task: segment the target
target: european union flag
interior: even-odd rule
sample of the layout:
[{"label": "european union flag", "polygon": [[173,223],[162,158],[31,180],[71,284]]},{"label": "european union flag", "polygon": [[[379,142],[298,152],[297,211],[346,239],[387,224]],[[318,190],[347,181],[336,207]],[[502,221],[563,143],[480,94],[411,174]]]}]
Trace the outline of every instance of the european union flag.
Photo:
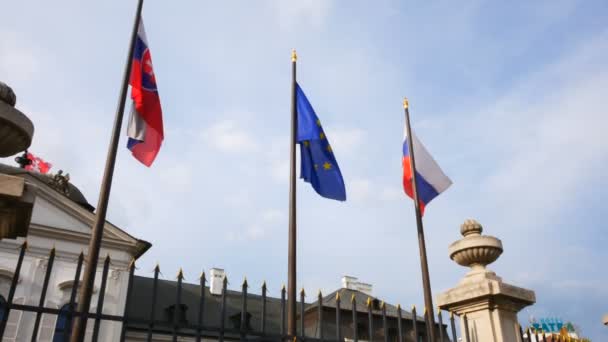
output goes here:
[{"label": "european union flag", "polygon": [[297,83],[296,88],[297,122],[297,141],[300,145],[301,153],[301,178],[310,183],[318,194],[324,197],[341,201],[345,201],[346,197],[344,181],[331,147],[318,118],[314,110],[299,85]]}]

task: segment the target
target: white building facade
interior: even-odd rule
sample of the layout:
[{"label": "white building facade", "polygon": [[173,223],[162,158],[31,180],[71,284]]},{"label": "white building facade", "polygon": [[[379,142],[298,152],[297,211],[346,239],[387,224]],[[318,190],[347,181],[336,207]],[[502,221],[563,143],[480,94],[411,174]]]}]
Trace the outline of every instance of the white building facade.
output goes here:
[{"label": "white building facade", "polygon": [[[47,308],[67,309],[74,284],[78,258],[81,252],[87,253],[91,229],[95,214],[78,189],[70,185],[69,188],[59,189],[54,185],[50,176],[26,172],[21,169],[0,165],[0,173],[22,177],[37,188],[36,196],[27,235],[27,248],[20,272],[18,283],[12,303],[38,306],[51,250],[55,248],[55,257],[44,303]],[[103,235],[102,246],[91,306],[91,312],[96,311],[104,259],[108,254],[111,259],[107,281],[103,309],[104,314],[123,316],[124,312],[128,286],[128,268],[131,262],[139,257],[150,247],[149,243],[131,236],[110,222],[106,222]],[[0,301],[7,299],[17,263],[21,247],[26,239],[20,238],[15,240],[6,239],[0,240]],[[11,310],[8,319],[3,341],[31,341],[36,317],[36,312]],[[58,341],[70,323],[67,315],[43,314],[36,341]],[[122,323],[102,320],[99,341],[118,341],[121,335]],[[94,322],[90,319],[87,325],[87,340],[90,340]]]}]

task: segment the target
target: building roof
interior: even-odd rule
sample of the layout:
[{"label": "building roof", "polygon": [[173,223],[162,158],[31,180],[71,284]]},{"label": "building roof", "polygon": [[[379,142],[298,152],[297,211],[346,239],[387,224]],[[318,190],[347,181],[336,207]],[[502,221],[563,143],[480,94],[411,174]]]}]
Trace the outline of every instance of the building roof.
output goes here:
[{"label": "building roof", "polygon": [[91,212],[93,212],[95,208],[90,204],[80,190],[76,186],[71,183],[68,183],[68,189],[67,194],[61,191],[53,186],[53,174],[40,174],[42,173],[28,171],[24,169],[0,163],[0,173],[17,176],[23,177],[28,176],[36,179],[48,185],[62,195],[65,196],[74,202]]},{"label": "building roof", "polygon": [[[351,302],[354,295],[356,307],[357,312],[368,312],[367,302],[369,298],[372,306],[372,313],[375,315],[382,315],[381,306],[383,302],[381,299],[367,294],[357,290],[345,288],[341,288],[323,297],[323,307],[336,308],[336,299],[338,292],[340,295],[340,309],[349,311],[353,308]],[[386,313],[387,317],[398,318],[398,307],[391,304],[385,303],[386,309]],[[402,309],[402,318],[411,320],[413,316],[411,312]],[[319,305],[318,300],[307,306],[306,311],[314,310]],[[417,315],[417,320],[424,322],[423,318]]]},{"label": "building roof", "polygon": [[[68,182],[66,191],[57,186],[54,181],[54,175],[28,171],[21,168],[0,163],[0,173],[14,176],[21,177],[38,186],[38,192],[37,197],[41,197],[44,192],[54,197],[60,202],[65,198],[64,202],[77,204],[73,207],[78,208],[72,215],[79,215],[80,219],[87,224],[91,225],[95,217],[95,208],[89,204],[87,200],[80,190],[72,183]],[[134,258],[137,259],[147,251],[151,247],[151,243],[137,238],[133,236],[106,220],[106,227],[104,231],[104,239],[108,237],[122,243],[125,242],[133,247],[132,253]]]},{"label": "building roof", "polygon": [[[127,307],[128,327],[135,330],[146,330],[148,326],[141,322],[151,320],[154,278],[134,276],[133,281],[133,290]],[[154,311],[155,329],[170,332],[172,328],[171,319],[171,312],[175,306],[177,293],[177,281],[158,279],[156,303]],[[201,288],[199,284],[182,283],[181,301],[182,307],[185,311],[185,322],[180,323],[181,330],[194,329],[198,321]],[[339,291],[342,297],[341,310],[351,311],[350,300],[351,296],[355,295],[357,302],[357,311],[367,313],[366,303],[368,296],[360,291],[342,288],[324,297],[323,308],[336,308],[335,296]],[[208,328],[216,328],[220,326],[222,296],[210,294],[209,287],[205,286],[204,290],[205,296],[203,327]],[[242,291],[226,290],[226,329],[238,331],[243,300]],[[281,334],[281,298],[267,296],[266,307],[266,332],[272,334]],[[262,315],[262,295],[247,293],[247,311],[250,315],[250,328],[256,331],[261,331]],[[397,318],[397,307],[386,303],[387,317]],[[313,303],[305,303],[305,313],[314,312],[318,306],[318,300]],[[402,314],[403,320],[411,320],[412,314],[403,309]],[[301,302],[297,302],[298,322],[300,319]],[[382,314],[382,310],[373,310],[373,315],[378,316]],[[419,316],[417,321],[424,322]],[[373,300],[378,298],[369,297]]]},{"label": "building roof", "polygon": [[[133,281],[133,288],[127,309],[127,316],[130,320],[128,328],[139,330],[146,329],[148,325],[137,322],[133,323],[133,319],[145,321],[151,319],[152,309],[153,288],[154,278],[134,276]],[[158,279],[157,292],[154,314],[157,329],[171,331],[171,311],[177,301],[177,282]],[[199,284],[194,284],[182,282],[181,299],[182,309],[185,309],[185,321],[180,326],[186,326],[185,331],[189,325],[195,326],[198,321],[201,288]],[[203,326],[208,327],[220,327],[222,295],[214,295],[210,293],[209,287],[205,286],[204,290],[205,296]],[[237,329],[242,309],[242,291],[226,290],[226,330]],[[268,296],[266,303],[266,332],[279,334],[281,330],[281,299]],[[247,311],[250,315],[250,327],[254,330],[259,331],[261,326],[262,308],[262,296],[257,294],[247,294]]]}]

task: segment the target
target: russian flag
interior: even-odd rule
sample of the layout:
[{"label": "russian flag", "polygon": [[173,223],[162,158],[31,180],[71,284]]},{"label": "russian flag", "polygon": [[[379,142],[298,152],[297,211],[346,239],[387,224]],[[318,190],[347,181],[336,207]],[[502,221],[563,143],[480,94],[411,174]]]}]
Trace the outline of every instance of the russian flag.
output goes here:
[{"label": "russian flag", "polygon": [[[416,167],[416,182],[420,208],[422,215],[426,205],[433,199],[448,188],[453,183],[443,172],[439,166],[413,132],[412,134],[413,147]],[[408,147],[407,127],[404,134],[403,149],[403,185],[405,193],[413,199],[411,158]]]},{"label": "russian flag", "polygon": [[162,115],[162,111],[155,78],[151,57],[143,24],[143,19],[140,18],[137,37],[135,43],[132,62],[132,67],[130,79],[131,91],[131,96],[133,104],[127,130],[128,140],[127,146],[131,151],[134,157],[146,166],[150,166],[153,162],[160,149],[164,137]]}]

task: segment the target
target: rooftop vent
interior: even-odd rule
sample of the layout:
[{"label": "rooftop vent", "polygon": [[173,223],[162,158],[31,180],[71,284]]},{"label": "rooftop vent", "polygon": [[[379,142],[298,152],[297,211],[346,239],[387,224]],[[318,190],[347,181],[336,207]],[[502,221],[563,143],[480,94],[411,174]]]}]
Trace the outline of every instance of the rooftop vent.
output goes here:
[{"label": "rooftop vent", "polygon": [[212,268],[210,271],[210,281],[209,279],[210,284],[209,289],[210,287],[210,293],[213,295],[222,295],[223,282],[225,277],[226,277],[225,272],[223,269],[216,268]]}]

